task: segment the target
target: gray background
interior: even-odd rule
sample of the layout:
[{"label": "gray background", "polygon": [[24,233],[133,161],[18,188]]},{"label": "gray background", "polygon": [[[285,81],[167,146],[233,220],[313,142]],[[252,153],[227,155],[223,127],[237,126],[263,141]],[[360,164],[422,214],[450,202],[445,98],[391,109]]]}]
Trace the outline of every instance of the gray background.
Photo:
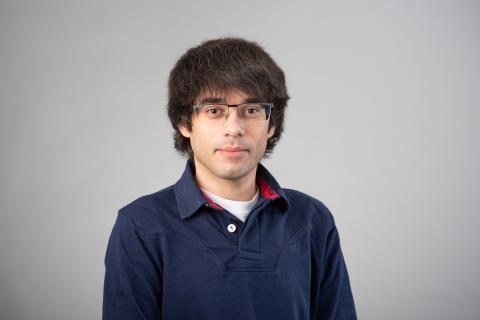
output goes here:
[{"label": "gray background", "polygon": [[0,1],[0,141],[1,145],[0,240],[0,319],[100,319],[106,243],[118,209],[138,197],[170,185],[179,178],[186,162],[173,151],[170,125],[165,113],[167,76],[176,60],[186,49],[206,39],[221,36],[241,36],[261,43],[285,71],[291,99],[287,113],[285,134],[271,159],[264,162],[283,186],[302,190],[322,200],[334,212],[360,319],[480,319],[479,162],[480,5],[478,1],[321,1],[310,2],[276,1],[129,1]]}]

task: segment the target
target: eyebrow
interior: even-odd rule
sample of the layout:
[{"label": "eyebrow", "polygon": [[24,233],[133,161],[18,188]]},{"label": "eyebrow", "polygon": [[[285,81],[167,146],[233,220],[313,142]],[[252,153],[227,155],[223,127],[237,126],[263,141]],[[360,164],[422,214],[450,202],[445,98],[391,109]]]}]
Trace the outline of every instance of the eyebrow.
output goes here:
[{"label": "eyebrow", "polygon": [[[226,104],[224,98],[214,97],[207,97],[203,99],[197,104],[214,103],[219,103]],[[241,103],[246,103],[261,102],[262,99],[255,97],[248,97],[250,98],[243,99]]]}]

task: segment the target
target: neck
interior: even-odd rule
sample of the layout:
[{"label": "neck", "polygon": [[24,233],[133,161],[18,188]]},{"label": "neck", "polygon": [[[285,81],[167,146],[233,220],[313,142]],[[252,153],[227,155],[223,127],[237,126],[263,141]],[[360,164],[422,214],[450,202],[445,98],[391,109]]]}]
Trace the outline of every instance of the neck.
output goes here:
[{"label": "neck", "polygon": [[213,174],[199,163],[195,159],[195,179],[200,188],[207,190],[207,191],[226,199],[238,201],[249,201],[255,196],[256,190],[256,170],[252,170],[245,176],[234,179],[223,179]]}]

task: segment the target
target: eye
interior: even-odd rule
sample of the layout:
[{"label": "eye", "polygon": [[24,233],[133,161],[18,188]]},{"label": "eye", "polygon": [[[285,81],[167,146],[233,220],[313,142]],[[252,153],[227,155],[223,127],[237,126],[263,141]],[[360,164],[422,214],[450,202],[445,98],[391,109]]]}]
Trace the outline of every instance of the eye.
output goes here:
[{"label": "eye", "polygon": [[261,111],[261,107],[257,105],[253,104],[248,104],[250,105],[244,105],[241,111],[241,113],[244,117],[249,118],[256,118],[260,115]]},{"label": "eye", "polygon": [[221,112],[221,111],[219,108],[215,108],[214,107],[207,109],[207,111],[206,112],[211,114],[214,115],[215,115]]},{"label": "eye", "polygon": [[206,105],[203,109],[202,113],[203,113],[207,116],[212,119],[218,119],[225,115],[226,111],[224,106],[223,105],[219,105],[213,104],[211,105]]}]

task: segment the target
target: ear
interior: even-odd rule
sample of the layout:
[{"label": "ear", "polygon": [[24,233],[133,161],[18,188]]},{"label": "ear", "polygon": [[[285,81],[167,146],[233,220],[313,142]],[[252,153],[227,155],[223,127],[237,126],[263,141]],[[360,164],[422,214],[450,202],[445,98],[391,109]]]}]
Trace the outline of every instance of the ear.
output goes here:
[{"label": "ear", "polygon": [[186,126],[183,125],[179,125],[178,128],[182,135],[186,138],[190,138],[191,133]]},{"label": "ear", "polygon": [[275,126],[273,126],[269,129],[268,134],[268,138],[271,138],[273,135],[275,131]]}]

